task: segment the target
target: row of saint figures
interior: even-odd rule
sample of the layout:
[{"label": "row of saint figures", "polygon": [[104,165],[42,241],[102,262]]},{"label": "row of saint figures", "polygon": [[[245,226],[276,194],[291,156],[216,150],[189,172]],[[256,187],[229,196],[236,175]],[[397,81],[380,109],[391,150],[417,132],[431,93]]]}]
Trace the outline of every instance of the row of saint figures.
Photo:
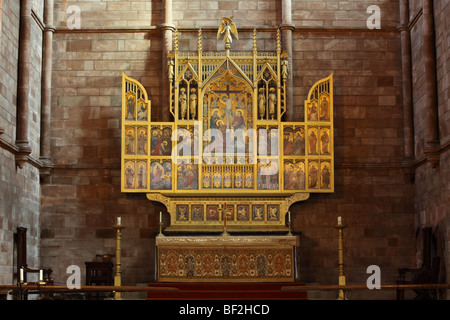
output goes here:
[{"label": "row of saint figures", "polygon": [[[239,145],[237,141],[233,141],[231,150],[227,144],[227,137],[223,137],[220,131],[216,131],[217,136],[208,138],[205,133],[205,138],[212,140],[201,141],[198,130],[193,126],[187,127],[180,127],[177,133],[179,141],[172,141],[172,126],[162,125],[140,126],[125,126],[126,134],[124,144],[126,156],[141,155],[158,156],[172,156],[174,151],[180,157],[200,156],[204,155],[204,163],[210,164],[206,155],[216,158],[222,156],[227,159],[231,157],[237,159],[241,156],[253,156],[252,145],[249,141],[249,137],[241,139],[243,146],[238,150]],[[319,126],[292,125],[283,127],[281,142],[277,128],[257,128],[257,156],[279,156],[279,148],[278,144],[282,142],[282,156],[331,156],[331,129],[329,125]],[[150,126],[150,140],[148,132]],[[177,148],[177,144],[181,146]],[[241,153],[237,153],[240,149]]]},{"label": "row of saint figures", "polygon": [[176,215],[175,219],[180,222],[195,221],[224,221],[226,216],[227,223],[256,221],[260,222],[265,221],[278,221],[281,219],[280,208],[280,204],[250,204],[243,202],[237,202],[232,204],[225,204],[222,206],[215,203],[197,204],[177,204],[175,208]]},{"label": "row of saint figures", "polygon": [[[297,191],[332,190],[332,160],[284,160],[283,171],[279,170],[278,161],[258,161],[256,175],[256,186],[254,182],[255,174],[252,167],[246,166],[229,166],[225,171],[223,166],[201,167],[197,164],[189,163],[175,165],[169,160],[156,160],[152,161],[142,160],[125,160],[124,165],[125,174],[124,178],[125,189],[147,189],[157,191],[169,191],[173,189],[186,191],[191,190],[257,190],[280,190],[280,175],[283,174],[282,189],[288,191]],[[200,178],[199,170],[203,171]]]},{"label": "row of saint figures", "polygon": [[[245,103],[250,112],[246,113],[252,116],[251,107],[251,95],[245,98],[240,96],[245,92],[241,93],[235,97],[231,97],[226,95],[220,96],[212,90],[203,95],[202,103],[199,104],[198,99],[197,88],[194,87],[189,89],[185,87],[181,87],[179,90],[179,120],[199,120],[199,110],[202,110],[203,116],[208,115],[208,110],[213,110],[217,108],[232,109],[236,108],[227,106],[230,103],[242,106]],[[257,108],[257,114],[258,120],[277,120],[277,97],[276,88],[270,87],[266,90],[265,86],[258,89]],[[226,118],[227,122],[227,129],[229,129],[230,120]],[[238,114],[238,111],[233,111],[234,115]]]},{"label": "row of saint figures", "polygon": [[[277,97],[276,90],[273,86],[268,88],[268,94],[266,88],[260,86],[257,100],[258,120],[272,120],[276,119]],[[179,96],[180,116],[180,120],[198,120],[198,110],[199,106],[198,102],[197,87],[190,88],[189,96],[187,93],[187,88],[181,86]],[[126,100],[126,112],[125,121],[141,121],[146,122],[149,120],[148,115],[148,110],[147,105],[143,99],[137,100],[134,93],[128,93]],[[330,117],[329,96],[324,96],[318,101],[312,101],[307,106],[306,114],[307,121],[330,121]],[[226,108],[227,99],[231,99],[233,103],[233,98],[226,96],[221,97],[212,91],[209,91],[210,94],[205,94],[201,106],[203,115],[207,115],[209,110],[213,110],[217,108]],[[245,102],[247,110],[247,114],[251,116],[251,99],[250,95],[245,99],[239,96],[234,98],[236,106],[242,106]],[[228,125],[226,129],[231,129]],[[235,110],[234,114],[238,114]]]}]

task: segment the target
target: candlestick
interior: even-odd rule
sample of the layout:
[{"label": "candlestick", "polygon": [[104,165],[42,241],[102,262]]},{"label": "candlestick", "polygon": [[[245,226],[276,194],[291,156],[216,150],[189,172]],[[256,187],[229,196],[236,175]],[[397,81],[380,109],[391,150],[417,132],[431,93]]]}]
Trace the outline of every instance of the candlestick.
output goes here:
[{"label": "candlestick", "polygon": [[[116,231],[116,270],[114,278],[114,286],[121,286],[121,230],[125,228],[126,227],[119,225],[120,222],[118,218],[118,224],[113,226],[113,227]],[[114,300],[122,300],[121,296],[121,292],[114,292]]]},{"label": "candlestick", "polygon": [[160,212],[159,227],[159,235],[158,233],[157,237],[166,237],[164,236],[166,235],[162,234],[162,228],[163,224],[162,219],[162,212]]},{"label": "candlestick", "polygon": [[[339,221],[340,216],[338,219],[338,224],[335,229],[338,229],[338,261],[339,271],[338,282],[340,286],[346,285],[346,279],[344,271],[344,255],[343,234],[343,229],[347,228],[345,227],[347,226],[342,225],[342,220]],[[338,300],[347,300],[344,290],[339,290],[339,293]]]}]

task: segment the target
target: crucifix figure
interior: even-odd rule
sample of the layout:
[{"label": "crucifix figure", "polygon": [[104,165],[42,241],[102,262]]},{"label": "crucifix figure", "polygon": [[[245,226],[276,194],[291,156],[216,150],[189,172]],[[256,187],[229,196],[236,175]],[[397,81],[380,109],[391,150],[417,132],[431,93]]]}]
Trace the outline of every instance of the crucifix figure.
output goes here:
[{"label": "crucifix figure", "polygon": [[[237,100],[239,97],[243,92],[239,92],[239,94],[233,98],[230,98],[230,93],[233,92],[229,90],[229,86],[227,86],[227,90],[222,92],[226,94],[221,97],[216,93],[212,91],[210,92],[213,94],[222,102],[223,102],[225,106],[224,108],[224,112],[226,119],[226,128],[229,129],[231,128],[232,114],[232,105],[233,101]],[[220,92],[222,91],[217,91]]]}]

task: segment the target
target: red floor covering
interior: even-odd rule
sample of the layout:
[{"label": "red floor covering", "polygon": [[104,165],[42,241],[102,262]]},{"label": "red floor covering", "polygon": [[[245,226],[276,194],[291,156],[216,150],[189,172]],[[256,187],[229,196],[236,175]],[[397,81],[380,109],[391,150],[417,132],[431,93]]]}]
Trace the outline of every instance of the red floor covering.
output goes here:
[{"label": "red floor covering", "polygon": [[159,282],[161,283],[150,283],[149,285],[153,287],[174,287],[180,290],[177,292],[149,292],[147,298],[150,300],[307,300],[307,295],[306,291],[284,291],[280,288],[287,286],[303,286],[303,283],[282,282],[268,283],[221,283],[221,282],[207,283]]}]

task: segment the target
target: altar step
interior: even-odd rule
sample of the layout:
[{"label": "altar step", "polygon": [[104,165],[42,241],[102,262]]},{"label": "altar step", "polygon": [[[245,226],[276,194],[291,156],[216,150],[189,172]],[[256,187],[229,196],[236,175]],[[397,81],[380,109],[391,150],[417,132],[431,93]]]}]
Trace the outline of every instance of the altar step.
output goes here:
[{"label": "altar step", "polygon": [[300,286],[305,285],[302,283],[282,282],[268,283],[223,283],[219,282],[203,283],[161,282],[157,282],[148,284],[152,287],[174,287],[180,290],[177,292],[149,292],[147,296],[147,300],[307,300],[307,295],[306,291],[281,291],[282,287],[295,285]]}]

